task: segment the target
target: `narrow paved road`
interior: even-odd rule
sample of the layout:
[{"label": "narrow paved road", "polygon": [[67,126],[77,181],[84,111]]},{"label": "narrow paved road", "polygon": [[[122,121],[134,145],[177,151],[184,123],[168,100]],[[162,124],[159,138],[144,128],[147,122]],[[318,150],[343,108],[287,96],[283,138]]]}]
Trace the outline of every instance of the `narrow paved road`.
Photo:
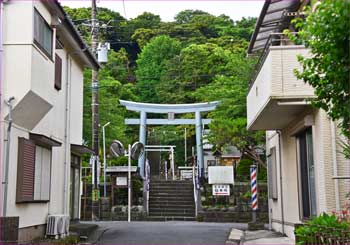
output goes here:
[{"label": "narrow paved road", "polygon": [[124,222],[100,222],[99,225],[102,228],[107,229],[97,242],[97,244],[224,244],[227,238],[231,228],[246,229],[246,224],[222,223],[212,223],[190,222],[175,222],[134,222],[130,223]]}]

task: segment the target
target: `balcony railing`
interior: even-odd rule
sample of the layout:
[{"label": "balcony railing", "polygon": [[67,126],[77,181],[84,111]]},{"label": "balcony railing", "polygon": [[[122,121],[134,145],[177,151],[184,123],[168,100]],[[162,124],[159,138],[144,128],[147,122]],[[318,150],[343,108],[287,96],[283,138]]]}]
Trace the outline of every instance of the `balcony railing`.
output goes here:
[{"label": "balcony railing", "polygon": [[[282,46],[297,45],[289,39],[286,34],[282,33],[271,33],[269,36],[265,45],[261,52],[260,56],[256,65],[254,71],[252,78],[249,83],[249,89],[251,88],[259,73],[264,63],[269,52],[271,46]],[[290,32],[291,35],[298,35],[298,32]]]}]

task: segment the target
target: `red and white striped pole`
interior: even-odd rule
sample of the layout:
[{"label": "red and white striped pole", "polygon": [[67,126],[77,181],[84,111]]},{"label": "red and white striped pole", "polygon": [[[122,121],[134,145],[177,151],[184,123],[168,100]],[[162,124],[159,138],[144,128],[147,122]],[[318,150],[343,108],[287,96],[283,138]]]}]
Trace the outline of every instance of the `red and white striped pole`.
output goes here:
[{"label": "red and white striped pole", "polygon": [[255,165],[251,165],[250,168],[251,187],[251,194],[252,212],[252,220],[255,224],[256,222],[256,212],[258,208],[257,182],[257,166]]}]

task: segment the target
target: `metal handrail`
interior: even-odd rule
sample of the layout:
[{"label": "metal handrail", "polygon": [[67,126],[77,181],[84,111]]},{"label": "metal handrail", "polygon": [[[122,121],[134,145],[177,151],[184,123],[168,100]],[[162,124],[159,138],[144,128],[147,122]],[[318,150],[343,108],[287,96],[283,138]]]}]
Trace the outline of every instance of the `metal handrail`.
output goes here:
[{"label": "metal handrail", "polygon": [[192,174],[193,186],[193,190],[195,205],[195,217],[197,217],[198,211],[197,205],[198,199],[197,201],[198,195],[197,189],[196,176],[196,168],[195,163],[192,168]]},{"label": "metal handrail", "polygon": [[[289,46],[289,44],[285,45],[282,45],[285,43],[282,41],[291,41],[286,35],[285,33],[270,33],[268,38],[265,44],[261,54],[257,63],[255,67],[253,75],[250,81],[249,82],[249,90],[250,90],[256,79],[264,63],[269,52],[271,46]],[[297,33],[299,32],[290,32],[290,34],[295,35],[299,34]],[[277,44],[279,45],[274,45],[275,42],[279,43]]]}]

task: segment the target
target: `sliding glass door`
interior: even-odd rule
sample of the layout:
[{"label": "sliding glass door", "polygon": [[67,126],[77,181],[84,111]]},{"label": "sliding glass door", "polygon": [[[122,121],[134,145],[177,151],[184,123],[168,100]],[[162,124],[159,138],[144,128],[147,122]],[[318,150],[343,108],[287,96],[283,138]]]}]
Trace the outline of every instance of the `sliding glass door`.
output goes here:
[{"label": "sliding glass door", "polygon": [[302,213],[302,218],[306,219],[312,216],[316,216],[317,213],[316,208],[316,199],[315,180],[314,157],[313,147],[312,128],[309,128],[298,135],[297,134],[298,143],[298,147],[299,167],[300,193]]}]

